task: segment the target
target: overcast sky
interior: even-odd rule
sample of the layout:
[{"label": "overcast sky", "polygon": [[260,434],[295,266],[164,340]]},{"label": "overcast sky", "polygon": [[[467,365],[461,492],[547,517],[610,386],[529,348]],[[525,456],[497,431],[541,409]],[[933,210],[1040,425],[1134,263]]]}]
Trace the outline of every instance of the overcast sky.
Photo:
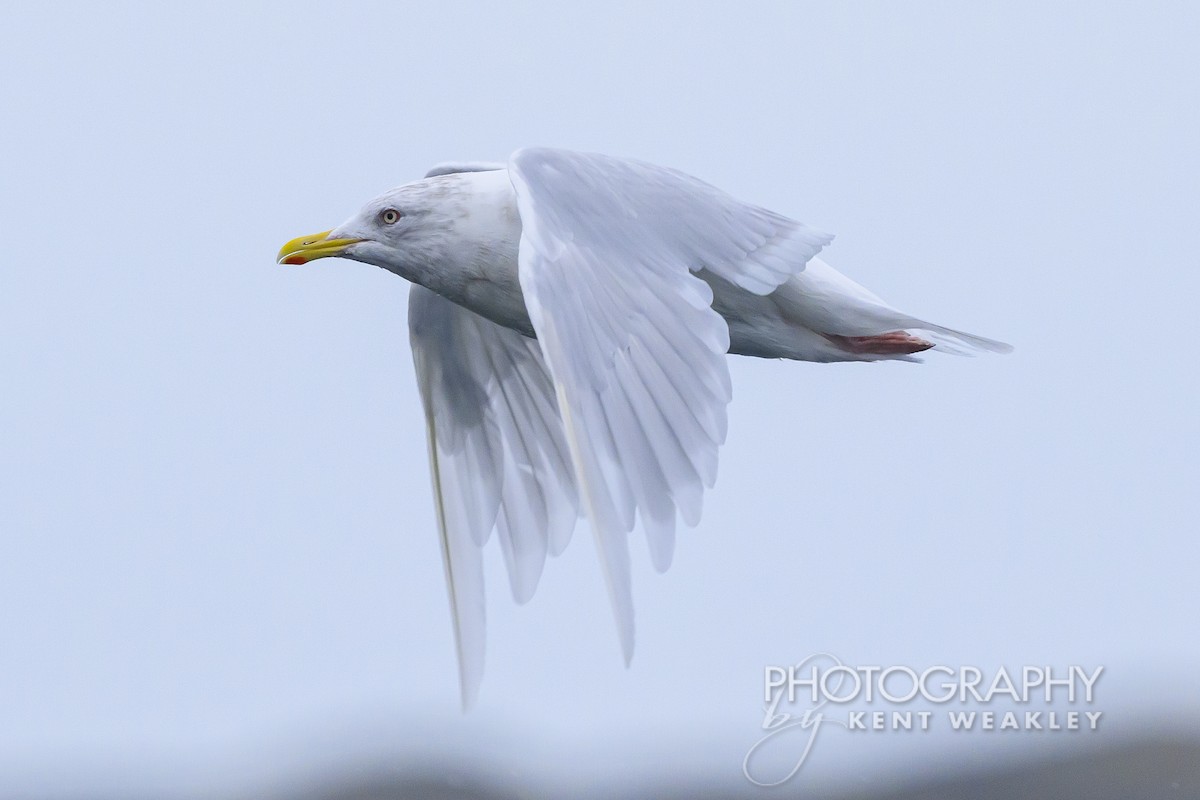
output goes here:
[{"label": "overcast sky", "polygon": [[[617,782],[695,764],[732,782],[759,731],[763,667],[826,651],[854,664],[1105,665],[1097,706],[1109,715],[1102,736],[1120,737],[1153,720],[1195,721],[1200,710],[1195,302],[1200,293],[1195,217],[1200,205],[1200,14],[1192,4],[801,4],[424,4],[8,6],[0,65],[0,222],[4,230],[0,293],[0,788],[116,782],[210,792],[270,781],[305,758],[408,758],[414,753],[478,753],[513,773]],[[639,640],[631,669],[624,669],[594,552],[583,524],[528,606],[512,604],[498,550],[489,551],[488,668],[477,709],[463,717],[406,324],[407,283],[386,271],[344,260],[278,267],[273,257],[285,239],[340,224],[366,200],[446,159],[496,159],[535,143],[629,156],[686,170],[747,199],[838,234],[825,259],[908,312],[1015,344],[1010,357],[930,357],[925,364],[828,365],[734,359],[729,441],[699,529],[681,534],[672,571],[656,576],[640,539],[632,543]],[[836,735],[824,738],[796,785],[836,782],[864,772],[932,769],[982,746],[1007,751],[1081,738]]]}]

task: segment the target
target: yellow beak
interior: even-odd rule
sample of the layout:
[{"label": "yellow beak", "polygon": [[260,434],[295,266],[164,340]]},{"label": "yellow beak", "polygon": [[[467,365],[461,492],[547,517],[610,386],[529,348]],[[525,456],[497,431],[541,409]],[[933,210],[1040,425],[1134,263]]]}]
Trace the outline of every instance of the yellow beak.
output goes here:
[{"label": "yellow beak", "polygon": [[326,231],[320,233],[299,237],[289,241],[280,250],[277,259],[278,264],[303,264],[316,259],[342,255],[349,246],[364,240],[355,238],[339,239],[327,239],[328,234],[332,231]]}]

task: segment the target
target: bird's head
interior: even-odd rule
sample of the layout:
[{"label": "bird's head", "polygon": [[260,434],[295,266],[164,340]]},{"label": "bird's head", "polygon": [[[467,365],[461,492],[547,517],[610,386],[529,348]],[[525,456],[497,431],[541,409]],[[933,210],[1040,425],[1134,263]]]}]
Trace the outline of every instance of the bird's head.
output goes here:
[{"label": "bird's head", "polygon": [[296,238],[286,243],[279,252],[277,259],[280,264],[302,264],[324,257],[342,257],[382,267],[411,279],[411,271],[436,259],[445,243],[451,237],[456,217],[460,216],[454,201],[453,182],[446,177],[418,181],[394,189],[368,202],[358,213],[341,225],[331,230]]}]

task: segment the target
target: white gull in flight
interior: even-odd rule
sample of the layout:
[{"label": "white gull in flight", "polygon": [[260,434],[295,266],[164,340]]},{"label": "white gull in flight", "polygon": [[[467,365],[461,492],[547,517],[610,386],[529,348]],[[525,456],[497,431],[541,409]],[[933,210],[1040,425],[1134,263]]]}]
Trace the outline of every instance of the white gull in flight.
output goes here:
[{"label": "white gull in flight", "polygon": [[446,164],[371,201],[355,217],[333,230],[292,240],[279,251],[279,263],[298,264],[333,255],[381,266],[412,282],[409,310],[411,344],[426,417],[433,485],[455,633],[464,706],[474,701],[482,678],[485,646],[482,548],[496,532],[517,603],[531,599],[547,557],[563,551],[582,512],[593,531],[626,662],[633,654],[634,630],[628,538],[637,520],[645,534],[654,567],[666,571],[672,558],[677,516],[691,527],[699,522],[703,490],[714,485],[731,389],[725,353],[820,362],[909,360],[924,350],[1008,352],[1003,343],[936,325],[900,312],[816,257],[833,237],[790,218],[738,200],[687,174],[635,161],[543,147],[514,152],[507,164]]}]

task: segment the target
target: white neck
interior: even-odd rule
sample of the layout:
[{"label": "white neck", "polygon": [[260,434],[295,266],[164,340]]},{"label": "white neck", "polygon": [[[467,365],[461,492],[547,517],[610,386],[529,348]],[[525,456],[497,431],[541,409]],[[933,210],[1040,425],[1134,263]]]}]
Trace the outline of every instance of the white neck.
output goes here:
[{"label": "white neck", "polygon": [[518,281],[517,259],[521,228],[515,193],[506,170],[462,173],[431,178],[430,182],[445,182],[446,193],[439,203],[440,228],[444,231],[423,263],[404,276],[497,323],[533,335]]}]

